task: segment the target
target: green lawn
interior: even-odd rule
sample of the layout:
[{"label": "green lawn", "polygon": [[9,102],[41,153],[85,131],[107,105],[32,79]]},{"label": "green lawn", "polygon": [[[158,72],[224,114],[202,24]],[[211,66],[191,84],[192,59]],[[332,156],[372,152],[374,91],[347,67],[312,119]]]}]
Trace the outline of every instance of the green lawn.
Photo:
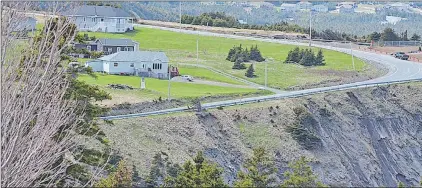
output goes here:
[{"label": "green lawn", "polygon": [[[171,96],[174,98],[187,98],[205,96],[219,95],[226,94],[243,94],[247,93],[258,92],[258,90],[254,89],[235,88],[206,85],[189,83],[171,82]],[[140,77],[132,76],[106,75],[99,74],[97,79],[91,77],[87,75],[82,75],[78,78],[88,83],[101,86],[106,86],[109,84],[123,84],[131,86],[135,88],[140,88]],[[153,94],[157,98],[160,96],[167,97],[168,91],[168,81],[150,78],[145,78],[145,82],[147,91],[142,91],[136,94],[141,95],[146,94],[150,98]]]},{"label": "green lawn", "polygon": [[190,75],[194,77],[195,78],[199,78],[201,79],[214,81],[227,83],[239,85],[246,85],[243,83],[226,77],[218,74],[207,69],[193,66],[179,65],[180,74],[183,75]]},{"label": "green lawn", "polygon": [[[243,40],[187,34],[180,33],[155,29],[135,27],[136,31],[121,34],[86,32],[91,36],[111,38],[129,38],[139,42],[141,50],[157,50],[164,51],[170,59],[171,63],[196,63],[196,40],[199,39],[199,63],[217,68],[231,74],[262,84],[264,84],[264,64],[259,62],[256,66],[256,78],[246,78],[244,75],[246,70],[235,70],[231,69],[233,63],[225,60],[229,49],[235,45],[242,44],[245,48],[257,44],[261,52],[264,57],[270,57],[274,59],[268,66],[268,82],[269,86],[283,88],[295,85],[301,85],[319,82],[330,79],[335,79],[343,76],[341,74],[331,75],[325,75],[323,70],[330,70],[341,71],[352,70],[352,61],[351,56],[343,53],[327,50],[323,50],[325,57],[326,66],[307,68],[295,65],[282,63],[290,50],[296,46],[248,40]],[[355,59],[356,70],[359,72],[365,69],[366,64],[359,59]],[[191,72],[195,70],[186,70]]]}]

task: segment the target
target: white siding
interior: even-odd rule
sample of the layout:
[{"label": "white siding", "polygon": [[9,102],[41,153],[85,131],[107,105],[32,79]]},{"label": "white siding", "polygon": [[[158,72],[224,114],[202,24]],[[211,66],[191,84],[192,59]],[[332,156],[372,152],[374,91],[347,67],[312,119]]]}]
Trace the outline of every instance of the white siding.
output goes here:
[{"label": "white siding", "polygon": [[[80,16],[77,16],[73,17],[74,22],[80,31],[90,31],[111,32],[115,32],[122,33],[129,29],[129,30],[133,30],[133,23],[130,23],[129,20],[131,18],[110,18],[106,17],[86,16],[88,17]],[[100,20],[103,19],[103,21]],[[120,23],[117,22],[119,21]]]},{"label": "white siding", "polygon": [[91,67],[94,72],[100,72],[104,71],[104,69],[103,62],[99,61],[90,61],[92,62],[87,62],[86,65],[87,66]]}]

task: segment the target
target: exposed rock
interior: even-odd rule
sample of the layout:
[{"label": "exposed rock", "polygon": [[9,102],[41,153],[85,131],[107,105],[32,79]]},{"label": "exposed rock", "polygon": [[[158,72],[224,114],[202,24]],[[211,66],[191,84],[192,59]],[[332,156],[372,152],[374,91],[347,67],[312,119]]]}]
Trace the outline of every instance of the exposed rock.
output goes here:
[{"label": "exposed rock", "polygon": [[[266,147],[275,160],[278,168],[278,179],[283,179],[282,174],[286,169],[287,163],[301,156],[305,156],[311,159],[313,168],[324,183],[333,186],[396,186],[399,180],[407,186],[418,185],[422,172],[422,84],[412,84],[374,88],[364,88],[351,91],[315,95],[308,97],[265,102],[240,107],[221,110],[214,109],[202,114],[184,113],[167,116],[127,119],[114,121],[115,126],[102,126],[108,138],[114,142],[116,147],[136,165],[142,175],[147,174],[152,157],[156,152],[165,151],[174,162],[182,162],[194,156],[197,151],[202,150],[207,157],[224,168],[224,175],[227,183],[232,183],[245,158],[250,157],[253,148],[260,146]],[[300,106],[310,115],[300,121],[303,125],[314,133],[320,140],[320,144],[316,149],[308,150],[302,146],[286,131],[286,127],[293,125],[297,119],[298,110],[292,110]],[[268,113],[270,110],[277,113]],[[271,121],[275,122],[273,127]]]}]

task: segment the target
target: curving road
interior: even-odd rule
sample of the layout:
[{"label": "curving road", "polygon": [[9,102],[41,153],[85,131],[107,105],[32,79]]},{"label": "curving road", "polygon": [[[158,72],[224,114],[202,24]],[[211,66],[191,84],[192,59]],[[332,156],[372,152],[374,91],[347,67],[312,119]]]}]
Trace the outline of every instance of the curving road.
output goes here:
[{"label": "curving road", "polygon": [[[313,94],[331,91],[335,91],[354,88],[380,85],[413,81],[422,81],[422,64],[408,61],[400,60],[390,56],[361,51],[353,50],[353,55],[359,58],[374,61],[388,67],[389,70],[387,74],[381,77],[375,79],[359,82],[334,86],[308,89],[304,90],[279,93],[273,95],[222,101],[203,104],[202,107],[206,109],[209,108],[214,108],[222,106],[229,106],[249,103],[286,98],[296,97]],[[172,31],[193,34],[240,39],[254,40],[268,42],[296,45],[306,46],[309,44],[295,41],[291,41],[276,39],[269,39],[249,37],[223,34],[199,31],[181,30],[177,29],[160,27],[156,26],[137,25],[141,27],[155,28]],[[113,116],[101,117],[99,118],[109,120],[154,115],[165,114],[190,110],[186,107],[182,107],[178,108],[168,109],[159,111],[142,113]],[[333,50],[350,54],[352,50],[334,46],[330,46],[318,44],[313,44],[312,46]]]}]

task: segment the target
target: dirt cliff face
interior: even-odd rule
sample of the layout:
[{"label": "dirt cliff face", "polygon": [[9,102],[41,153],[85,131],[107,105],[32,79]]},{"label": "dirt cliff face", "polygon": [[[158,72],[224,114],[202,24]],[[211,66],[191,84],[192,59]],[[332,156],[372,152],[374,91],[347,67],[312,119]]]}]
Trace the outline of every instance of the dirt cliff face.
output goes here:
[{"label": "dirt cliff face", "polygon": [[[113,147],[117,149],[131,162],[135,165],[142,175],[147,174],[153,155],[158,152],[166,152],[174,162],[181,162],[188,159],[201,149],[210,160],[220,164],[224,169],[226,182],[232,183],[245,158],[249,157],[253,147],[263,146],[274,156],[278,168],[280,181],[288,162],[304,155],[311,159],[313,168],[324,183],[334,186],[397,186],[397,182],[401,181],[407,185],[416,185],[422,175],[422,84],[406,84],[346,91],[300,98],[275,101],[213,110],[199,115],[191,113],[174,114],[167,116],[117,120],[114,126],[101,126],[113,143]],[[297,134],[289,129],[292,125],[307,134]],[[310,135],[313,139],[303,138],[303,135]]]}]

